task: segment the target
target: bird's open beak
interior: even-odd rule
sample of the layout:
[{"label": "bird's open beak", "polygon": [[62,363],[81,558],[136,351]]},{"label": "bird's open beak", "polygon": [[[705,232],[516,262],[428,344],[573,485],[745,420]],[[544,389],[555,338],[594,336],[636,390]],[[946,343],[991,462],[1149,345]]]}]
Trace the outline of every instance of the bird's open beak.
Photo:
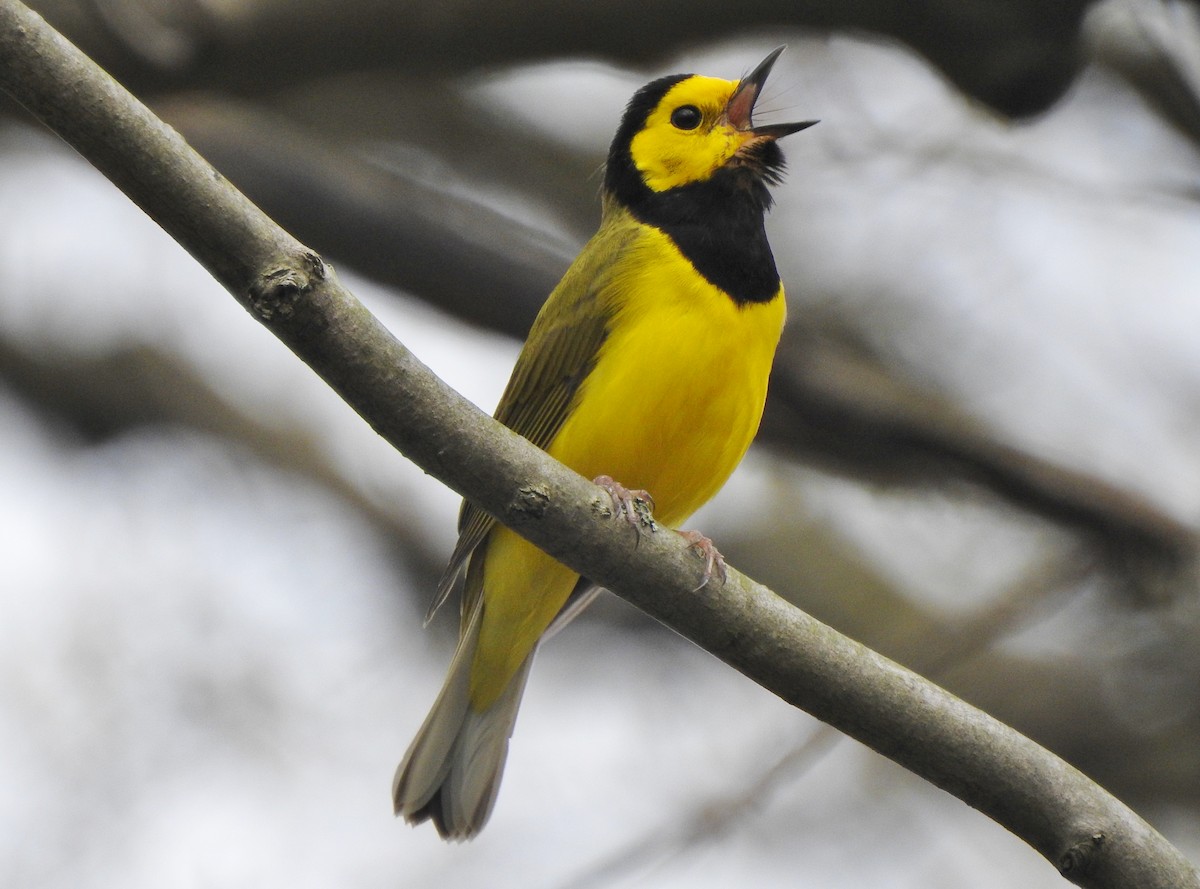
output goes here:
[{"label": "bird's open beak", "polygon": [[768,76],[774,64],[787,46],[780,46],[771,52],[751,73],[741,80],[727,103],[725,114],[726,119],[735,129],[751,135],[751,141],[758,142],[775,140],[817,124],[816,120],[794,123],[776,124],[754,127],[752,120],[753,110]]}]

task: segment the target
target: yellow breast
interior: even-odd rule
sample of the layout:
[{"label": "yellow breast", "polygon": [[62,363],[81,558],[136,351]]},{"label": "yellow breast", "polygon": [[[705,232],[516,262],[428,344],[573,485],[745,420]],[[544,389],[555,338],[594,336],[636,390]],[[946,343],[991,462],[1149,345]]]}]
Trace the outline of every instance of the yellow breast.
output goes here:
[{"label": "yellow breast", "polygon": [[[745,453],[757,429],[763,408],[772,359],[786,316],[782,289],[771,302],[740,305],[701,277],[660,230],[627,221],[640,229],[600,298],[615,311],[594,367],[576,393],[570,414],[547,450],[550,454],[589,479],[606,473],[626,487],[647,489],[655,500],[655,518],[665,526],[676,527],[719,490]],[[498,525],[487,540],[483,587],[485,610],[471,676],[471,702],[476,709],[485,709],[496,700],[574,588],[577,575],[508,529]]]},{"label": "yellow breast", "polygon": [[756,432],[763,409],[771,363],[784,323],[785,307],[782,291],[770,302],[739,305],[697,273],[665,234],[645,225],[612,283],[615,314],[597,362],[576,396],[574,409],[548,450],[550,454],[588,478],[607,473],[626,487],[647,489],[655,499],[657,519],[669,526],[676,526],[716,493],[742,458]]}]

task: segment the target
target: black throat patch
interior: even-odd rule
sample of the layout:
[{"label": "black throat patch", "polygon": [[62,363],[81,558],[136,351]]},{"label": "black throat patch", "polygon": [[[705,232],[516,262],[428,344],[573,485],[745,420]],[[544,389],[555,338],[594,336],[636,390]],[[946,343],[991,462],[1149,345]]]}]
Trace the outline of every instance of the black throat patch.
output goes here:
[{"label": "black throat patch", "polygon": [[775,142],[765,143],[751,164],[726,166],[708,179],[656,193],[646,185],[632,158],[630,147],[633,137],[645,124],[648,116],[665,94],[688,75],[673,75],[656,81],[643,88],[631,100],[611,145],[605,171],[605,190],[640,221],[663,231],[705,279],[741,304],[771,301],[779,291],[780,279],[765,232],[764,217],[772,202],[766,184],[777,182],[783,166],[782,154]]},{"label": "black throat patch", "polygon": [[704,278],[739,303],[769,302],[779,291],[780,279],[765,230],[764,217],[768,198],[765,187],[747,170],[727,169],[719,171],[709,180],[658,193],[650,192],[630,209],[636,218],[663,231]]}]

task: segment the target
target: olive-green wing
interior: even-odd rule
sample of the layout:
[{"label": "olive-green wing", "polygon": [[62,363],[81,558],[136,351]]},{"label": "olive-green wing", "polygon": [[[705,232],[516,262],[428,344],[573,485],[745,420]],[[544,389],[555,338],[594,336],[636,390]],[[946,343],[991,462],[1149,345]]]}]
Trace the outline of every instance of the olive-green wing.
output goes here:
[{"label": "olive-green wing", "polygon": [[[532,328],[495,413],[495,418],[542,449],[547,449],[564,423],[579,387],[593,367],[606,336],[613,309],[611,282],[631,241],[636,237],[640,226],[625,214],[616,214],[585,247],[548,299]],[[439,583],[437,592],[426,618],[427,622],[449,595],[468,558],[493,527],[496,520],[470,502],[464,500],[459,519],[459,539]],[[463,613],[468,613],[480,586],[472,583],[463,600]]]}]

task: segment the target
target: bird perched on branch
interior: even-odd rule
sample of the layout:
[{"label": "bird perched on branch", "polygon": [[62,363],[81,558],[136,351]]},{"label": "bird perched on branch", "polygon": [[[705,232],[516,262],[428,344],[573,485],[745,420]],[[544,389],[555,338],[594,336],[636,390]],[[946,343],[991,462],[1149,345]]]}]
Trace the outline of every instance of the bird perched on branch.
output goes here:
[{"label": "bird perched on branch", "polygon": [[[783,290],[763,226],[771,201],[767,186],[779,183],[784,163],[776,140],[816,122],[753,126],[752,113],[781,46],[739,82],[694,75],[666,76],[640,89],[629,102],[606,159],[601,226],[551,294],[531,330],[494,416],[569,467],[607,487],[616,509],[636,525],[651,502],[658,522],[675,528],[716,493],[742,459],[759,425],[772,361],[786,315]],[[469,503],[464,503],[459,520],[460,535],[429,615],[446,599],[460,574],[465,573],[460,638],[445,684],[395,775],[394,810],[413,824],[431,818],[443,838],[470,839],[485,825],[494,804],[516,715],[535,649],[551,624],[577,612],[595,587]],[[703,583],[724,563],[706,537],[684,532],[705,561]]]}]

